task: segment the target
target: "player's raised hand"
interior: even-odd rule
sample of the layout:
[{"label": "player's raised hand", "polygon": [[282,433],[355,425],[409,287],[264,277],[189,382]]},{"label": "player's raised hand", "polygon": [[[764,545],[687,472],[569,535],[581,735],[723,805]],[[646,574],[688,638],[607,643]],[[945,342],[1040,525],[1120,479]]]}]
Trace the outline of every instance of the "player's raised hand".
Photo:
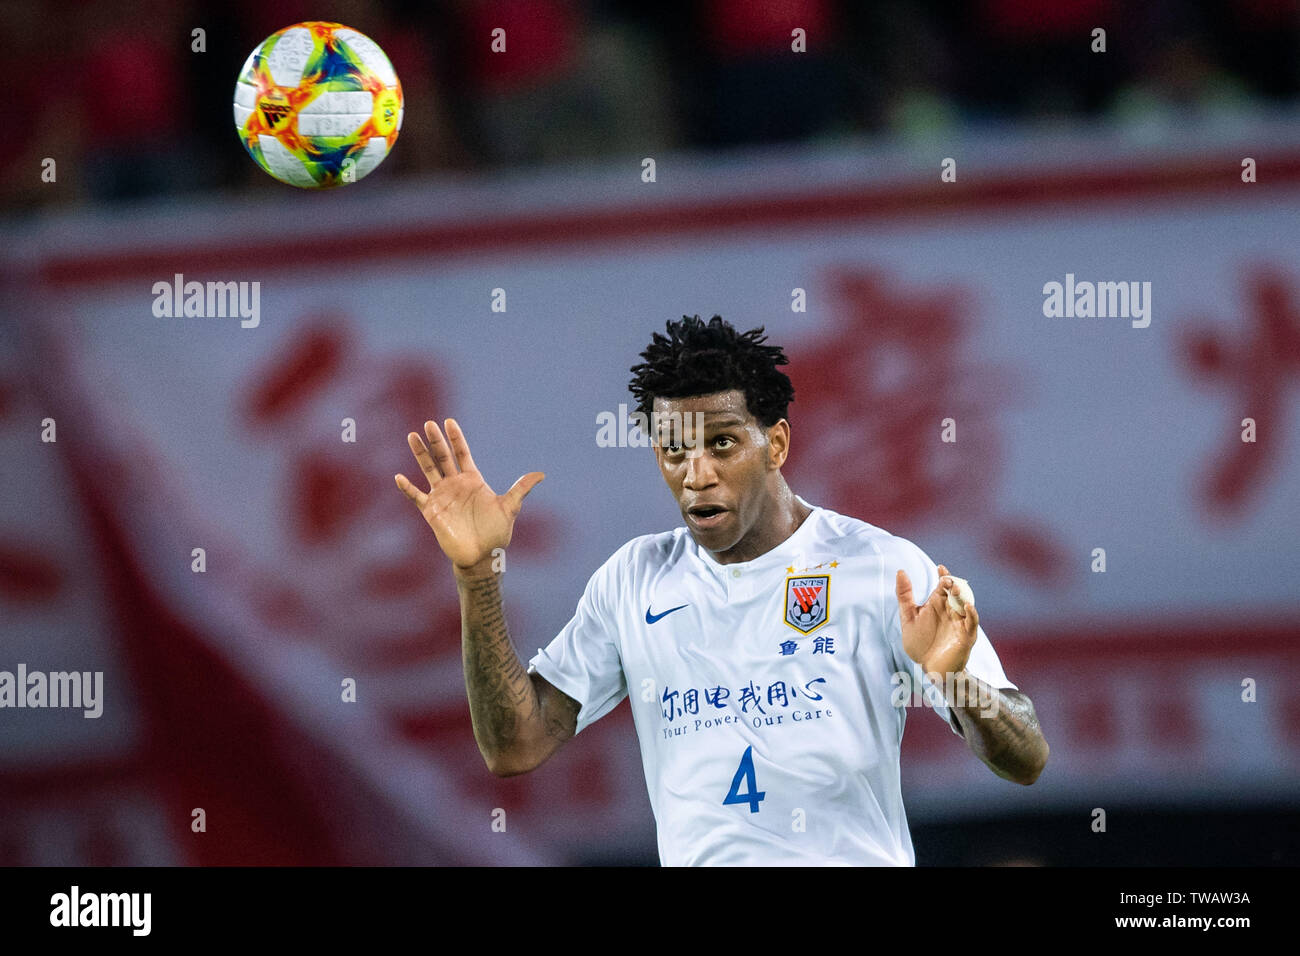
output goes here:
[{"label": "player's raised hand", "polygon": [[447,440],[432,420],[424,424],[428,447],[417,432],[408,433],[408,443],[430,486],[428,493],[422,492],[401,474],[395,476],[397,486],[417,506],[434,533],[441,548],[455,566],[469,568],[492,556],[495,549],[507,547],[524,498],[545,476],[540,472],[531,472],[521,476],[504,495],[497,495],[487,484],[475,465],[463,432],[453,418],[445,421]]},{"label": "player's raised hand", "polygon": [[962,612],[952,610],[947,604],[947,591],[953,584],[953,578],[941,563],[937,566],[940,577],[937,586],[922,605],[914,604],[911,582],[905,571],[899,568],[896,575],[896,594],[900,608],[900,624],[904,651],[921,665],[925,674],[939,673],[944,676],[961,671],[965,666],[978,636],[978,617],[973,601],[965,605]]}]

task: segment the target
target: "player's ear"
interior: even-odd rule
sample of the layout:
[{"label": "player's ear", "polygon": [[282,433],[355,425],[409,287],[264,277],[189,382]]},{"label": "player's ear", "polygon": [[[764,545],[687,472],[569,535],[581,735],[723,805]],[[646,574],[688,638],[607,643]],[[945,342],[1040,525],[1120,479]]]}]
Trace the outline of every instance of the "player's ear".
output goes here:
[{"label": "player's ear", "polygon": [[768,449],[768,460],[770,468],[780,468],[784,463],[788,455],[789,449],[790,428],[787,420],[783,418],[767,429]]}]

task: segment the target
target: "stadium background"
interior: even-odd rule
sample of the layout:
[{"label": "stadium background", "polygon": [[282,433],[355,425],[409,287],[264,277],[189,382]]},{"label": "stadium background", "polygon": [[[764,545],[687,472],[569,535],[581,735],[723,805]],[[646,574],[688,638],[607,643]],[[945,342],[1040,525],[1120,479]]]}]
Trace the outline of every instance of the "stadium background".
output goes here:
[{"label": "stadium background", "polygon": [[[929,713],[911,712],[904,741],[905,801],[920,864],[1295,864],[1300,777],[1300,672],[1295,655],[1300,466],[1296,379],[1300,364],[1300,7],[1284,0],[1126,5],[1102,2],[852,3],[811,0],[658,3],[469,0],[454,3],[0,3],[9,147],[0,158],[5,243],[0,398],[0,669],[104,670],[105,713],[0,710],[0,864],[655,863],[653,824],[626,703],[530,776],[496,780],[477,757],[464,700],[455,587],[431,534],[391,484],[394,471],[412,472],[403,436],[427,417],[457,416],[498,492],[526,469],[547,471],[518,525],[504,584],[514,640],[526,658],[565,623],[590,572],[627,537],[676,525],[676,512],[645,449],[600,447],[596,417],[627,402],[627,370],[653,330],[684,312],[766,327],[793,357],[792,486],[805,497],[902,534],[970,580],[1008,675],[1035,700],[1053,757],[1031,789],[997,780]],[[335,19],[371,35],[394,61],[408,104],[396,151],[365,181],[336,193],[301,194],[255,169],[231,129],[230,92],[243,57],[271,31],[303,19]],[[1041,286],[1069,275],[1153,282],[1153,321],[1044,318]],[[173,277],[261,282],[261,321],[154,318],[151,287]],[[509,54],[487,53],[493,27],[506,28]],[[810,53],[789,53],[792,27],[807,30]],[[938,442],[940,419],[958,420],[958,443]],[[358,703],[339,702],[342,678],[358,680]],[[1246,416],[1258,421],[1258,443],[1238,440]],[[1090,52],[1092,28],[1107,30],[1107,52]],[[44,418],[57,420],[57,443],[39,441]],[[339,441],[343,418],[357,421],[357,442]],[[191,572],[192,548],[206,549],[207,572]],[[190,831],[194,807],[207,811],[207,833]],[[1242,182],[1242,158],[1258,163],[1258,182]],[[643,158],[655,158],[657,182],[641,182]],[[57,182],[41,181],[44,158],[57,159]],[[957,182],[939,181],[946,157],[956,159]],[[793,288],[807,291],[807,312],[791,311]]]}]

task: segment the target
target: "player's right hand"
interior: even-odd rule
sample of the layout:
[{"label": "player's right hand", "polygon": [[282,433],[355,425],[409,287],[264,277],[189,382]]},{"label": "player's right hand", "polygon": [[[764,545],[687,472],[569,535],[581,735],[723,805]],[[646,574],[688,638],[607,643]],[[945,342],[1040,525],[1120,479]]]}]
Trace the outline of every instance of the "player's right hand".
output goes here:
[{"label": "player's right hand", "polygon": [[495,549],[507,547],[524,498],[545,476],[540,471],[522,475],[504,495],[496,495],[476,468],[463,433],[454,419],[446,419],[447,441],[433,420],[424,424],[428,448],[417,432],[408,433],[408,443],[430,486],[428,493],[419,491],[403,474],[395,475],[396,485],[417,506],[434,533],[441,548],[454,565],[466,569],[494,556]]}]

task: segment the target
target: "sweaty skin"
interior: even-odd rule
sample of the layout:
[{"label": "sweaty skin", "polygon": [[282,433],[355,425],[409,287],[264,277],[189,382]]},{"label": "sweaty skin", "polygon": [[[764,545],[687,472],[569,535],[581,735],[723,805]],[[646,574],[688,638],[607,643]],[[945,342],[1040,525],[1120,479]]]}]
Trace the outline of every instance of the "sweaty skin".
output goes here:
[{"label": "sweaty skin", "polygon": [[495,775],[508,776],[533,770],[574,734],[580,704],[537,675],[528,675],[511,642],[505,617],[496,557],[507,547],[524,498],[545,476],[535,471],[520,477],[505,495],[496,495],[477,470],[463,432],[454,420],[446,419],[447,440],[432,420],[424,424],[428,447],[416,432],[408,434],[408,444],[430,486],[428,493],[419,492],[403,475],[395,475],[396,486],[418,507],[453,566],[461,608],[463,665],[475,739],[486,764]]},{"label": "sweaty skin", "polygon": [[[665,446],[658,440],[653,445],[658,466],[695,541],[721,564],[746,562],[768,552],[790,537],[812,510],[799,503],[780,471],[789,453],[790,427],[784,418],[766,429],[748,411],[743,393],[736,389],[707,395],[675,399],[655,398],[654,409],[661,420],[682,421],[687,433],[679,444]],[[705,528],[693,510],[709,505],[725,509]],[[704,430],[702,438],[693,432],[697,416],[702,416]]]}]

